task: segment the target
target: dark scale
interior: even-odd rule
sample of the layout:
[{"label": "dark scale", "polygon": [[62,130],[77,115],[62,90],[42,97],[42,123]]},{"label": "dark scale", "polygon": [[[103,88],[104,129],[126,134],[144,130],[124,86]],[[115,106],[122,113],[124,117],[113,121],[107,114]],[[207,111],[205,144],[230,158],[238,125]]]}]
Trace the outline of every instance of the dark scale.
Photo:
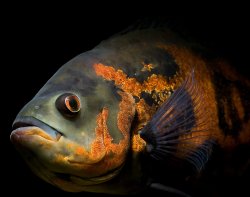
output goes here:
[{"label": "dark scale", "polygon": [[[250,88],[246,86],[246,85],[239,81],[236,81],[235,83],[236,87],[241,91],[239,91],[241,102],[242,100],[242,104],[244,108],[245,109],[250,109]],[[245,123],[246,122],[250,119],[250,112],[247,110],[245,110],[244,118],[243,118]]]},{"label": "dark scale", "polygon": [[149,106],[152,106],[154,104],[158,104],[157,101],[156,101],[152,98],[151,94],[144,92],[143,93],[142,91],[141,96]]},{"label": "dark scale", "polygon": [[[234,103],[231,96],[232,94],[232,87],[236,86],[236,88],[239,88],[239,92],[242,92],[242,89],[240,89],[240,83],[236,81],[236,82],[228,80],[224,76],[219,73],[215,72],[214,74],[215,92],[217,103],[219,122],[219,126],[220,128],[224,133],[226,135],[238,136],[242,128],[242,123],[243,123],[240,119]],[[247,102],[248,98],[242,98],[247,96],[242,94],[244,93],[241,93],[241,100],[246,100],[246,102],[243,102],[244,108],[249,107],[249,102]],[[248,119],[249,114],[245,115],[245,119]],[[226,112],[228,115],[228,121],[226,118]]]}]

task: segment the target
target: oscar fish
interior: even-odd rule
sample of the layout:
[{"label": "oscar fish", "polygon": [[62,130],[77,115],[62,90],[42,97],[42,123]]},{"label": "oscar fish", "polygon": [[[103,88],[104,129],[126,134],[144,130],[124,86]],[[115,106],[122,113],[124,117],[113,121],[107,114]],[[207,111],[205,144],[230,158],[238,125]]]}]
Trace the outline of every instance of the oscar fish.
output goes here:
[{"label": "oscar fish", "polygon": [[94,48],[77,56],[62,66],[48,81],[34,97],[31,101],[26,104],[19,113],[14,121],[10,139],[34,173],[43,180],[65,191],[72,192],[88,192],[118,194],[132,194],[144,191],[148,188],[154,188],[182,195],[187,195],[181,191],[168,186],[172,172],[178,181],[184,181],[186,176],[202,172],[211,158],[215,146],[219,146],[222,150],[231,151],[241,144],[249,144],[250,140],[250,103],[249,96],[250,84],[249,80],[237,74],[225,60],[210,60],[194,49],[194,45],[165,27],[141,24],[117,34],[103,41]]}]

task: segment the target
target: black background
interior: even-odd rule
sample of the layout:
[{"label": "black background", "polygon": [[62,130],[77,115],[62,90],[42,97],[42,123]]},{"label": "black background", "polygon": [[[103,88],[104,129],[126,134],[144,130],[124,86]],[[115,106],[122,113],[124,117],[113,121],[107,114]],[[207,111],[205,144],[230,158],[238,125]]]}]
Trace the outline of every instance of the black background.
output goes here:
[{"label": "black background", "polygon": [[[63,195],[64,193],[42,181],[33,175],[17,153],[9,141],[9,137],[11,130],[11,125],[17,113],[36,93],[42,86],[56,71],[59,67],[75,56],[87,50],[91,49],[104,39],[122,30],[135,21],[138,17],[125,15],[107,16],[104,14],[99,16],[87,15],[71,15],[71,17],[56,15],[53,17],[47,17],[46,12],[38,16],[33,14],[19,13],[13,18],[6,14],[2,24],[2,46],[3,56],[1,66],[1,127],[0,131],[1,161],[1,179],[4,183],[0,187],[10,195],[16,192],[27,195],[41,193],[49,195]],[[166,17],[176,25],[178,29],[185,32],[213,50],[217,56],[226,57],[244,76],[249,77],[249,32],[248,28],[249,24],[248,15],[244,13],[237,14],[233,12],[216,14],[212,13],[192,17],[185,15],[173,14]],[[83,196],[83,194],[71,194],[77,196]],[[94,196],[94,194],[84,194],[86,196]]]}]

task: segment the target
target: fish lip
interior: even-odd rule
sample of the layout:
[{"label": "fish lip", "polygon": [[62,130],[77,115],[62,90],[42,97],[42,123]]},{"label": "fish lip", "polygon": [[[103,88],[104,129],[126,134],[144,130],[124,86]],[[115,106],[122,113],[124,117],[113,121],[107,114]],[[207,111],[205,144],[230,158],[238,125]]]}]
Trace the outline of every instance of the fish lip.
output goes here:
[{"label": "fish lip", "polygon": [[22,116],[20,117],[19,117],[14,121],[12,126],[13,132],[16,130],[20,129],[18,128],[30,127],[34,126],[39,128],[43,130],[46,134],[50,136],[53,141],[59,141],[59,140],[63,134],[54,128],[50,126],[44,122],[34,117],[26,116]]}]

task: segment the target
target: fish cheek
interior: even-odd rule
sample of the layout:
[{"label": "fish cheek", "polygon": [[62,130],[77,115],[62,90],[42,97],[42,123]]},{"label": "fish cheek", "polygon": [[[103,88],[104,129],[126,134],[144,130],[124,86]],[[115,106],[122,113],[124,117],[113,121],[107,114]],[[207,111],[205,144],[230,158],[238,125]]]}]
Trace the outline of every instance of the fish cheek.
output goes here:
[{"label": "fish cheek", "polygon": [[[67,157],[68,161],[73,159],[76,163],[80,164],[79,168],[74,168],[74,165],[70,166],[72,167],[70,174],[86,176],[98,176],[106,173],[123,165],[125,161],[128,150],[130,146],[130,130],[131,124],[133,120],[135,112],[135,103],[133,98],[130,94],[120,91],[117,93],[121,96],[121,100],[118,105],[118,111],[117,115],[115,118],[115,124],[118,129],[112,131],[113,127],[108,127],[108,121],[111,116],[111,108],[107,107],[103,107],[101,111],[96,117],[96,125],[95,132],[96,138],[91,144],[90,149],[86,152],[84,151],[80,154],[83,159],[84,152],[86,155],[84,160],[77,161],[73,150],[70,156]],[[89,159],[94,162],[90,165],[83,165],[86,161],[85,159]],[[78,169],[81,173],[79,174]],[[61,165],[59,161],[57,162]],[[117,107],[115,104],[114,107]],[[116,131],[116,135],[114,135]]]},{"label": "fish cheek", "polygon": [[68,131],[64,133],[67,134],[61,140],[53,151],[54,154],[47,165],[54,171],[86,177],[98,176],[106,173],[109,171],[119,167],[124,163],[130,144],[130,129],[135,113],[135,102],[133,96],[118,89],[116,94],[114,94],[111,84],[106,84],[102,82],[95,88],[95,94],[89,95],[85,97],[85,103],[83,102],[84,109],[80,113],[80,119],[74,120],[74,125],[77,125],[78,130],[73,132]]},{"label": "fish cheek", "polygon": [[124,161],[126,157],[128,150],[130,146],[130,134],[131,126],[135,113],[135,103],[134,98],[130,94],[120,91],[117,93],[121,96],[121,100],[119,104],[119,111],[117,115],[116,121],[118,129],[119,133],[123,136],[122,137],[118,142],[117,138],[115,142],[108,132],[107,135],[104,135],[104,141],[106,148],[107,152],[107,156],[113,163],[113,165],[117,167],[121,165]]},{"label": "fish cheek", "polygon": [[124,164],[130,145],[130,134],[131,126],[135,113],[135,101],[131,94],[118,90],[117,93],[119,96],[112,94],[109,95],[109,101],[106,102],[106,107],[104,107],[103,112],[105,115],[104,121],[102,126],[99,124],[102,128],[103,132],[103,137],[106,153],[105,157],[101,163],[100,161],[98,168],[105,170],[107,172],[111,170],[119,167]]}]

